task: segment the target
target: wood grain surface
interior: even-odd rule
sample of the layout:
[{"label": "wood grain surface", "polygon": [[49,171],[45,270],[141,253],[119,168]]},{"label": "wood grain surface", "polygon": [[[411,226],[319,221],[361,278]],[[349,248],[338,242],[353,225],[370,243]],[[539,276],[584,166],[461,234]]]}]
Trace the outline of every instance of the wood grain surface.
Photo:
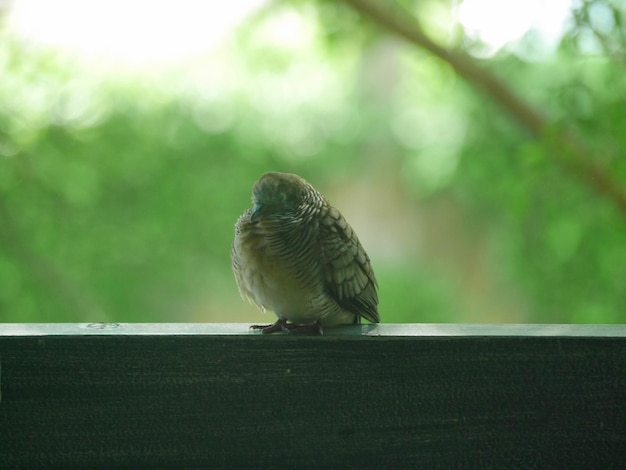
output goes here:
[{"label": "wood grain surface", "polygon": [[0,326],[0,468],[427,468],[620,468],[626,448],[626,326],[590,325],[381,325],[343,328],[322,337],[248,334],[246,325],[142,324],[14,324]]}]

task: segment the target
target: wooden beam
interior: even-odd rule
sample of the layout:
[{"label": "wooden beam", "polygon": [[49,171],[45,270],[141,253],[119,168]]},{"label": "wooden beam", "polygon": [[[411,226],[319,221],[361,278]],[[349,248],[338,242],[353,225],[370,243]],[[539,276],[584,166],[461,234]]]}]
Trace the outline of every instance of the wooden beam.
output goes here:
[{"label": "wooden beam", "polygon": [[[420,323],[416,324],[371,324],[356,326],[346,326],[325,330],[325,336],[363,336],[370,337],[389,336],[393,337],[416,336],[422,337],[443,336],[485,336],[504,337],[515,336],[524,337],[545,336],[626,338],[626,325],[612,324],[437,324]],[[0,337],[52,336],[67,335],[75,336],[88,335],[124,335],[128,336],[189,335],[199,336],[242,335],[261,338],[266,336],[261,335],[258,331],[250,330],[248,323],[5,323],[0,325]]]},{"label": "wooden beam", "polygon": [[0,327],[0,467],[154,468],[159,467],[307,467],[528,468],[605,468],[619,466],[626,443],[626,325],[368,325],[329,330],[325,336],[256,335],[241,324],[5,324]]}]

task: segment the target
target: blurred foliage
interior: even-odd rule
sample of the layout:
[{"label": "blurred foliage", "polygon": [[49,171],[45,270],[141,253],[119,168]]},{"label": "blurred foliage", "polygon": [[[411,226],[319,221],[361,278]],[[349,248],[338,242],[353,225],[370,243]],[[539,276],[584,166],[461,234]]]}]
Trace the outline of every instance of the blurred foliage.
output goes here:
[{"label": "blurred foliage", "polygon": [[[344,5],[296,1],[271,5],[248,22],[225,47],[181,69],[104,74],[63,53],[38,48],[5,33],[0,44],[0,321],[259,321],[257,311],[240,301],[230,269],[229,249],[235,219],[249,204],[250,185],[266,170],[296,171],[328,195],[358,231],[379,277],[382,319],[387,322],[511,321],[516,322],[626,322],[626,242],[624,214],[568,171],[552,156],[550,137],[535,142],[486,97],[464,83],[446,66],[419,50],[382,34]],[[626,137],[625,24],[620,1],[578,1],[573,19],[556,52],[532,59],[540,45],[532,35],[482,62],[561,127],[574,129],[589,150],[589,155],[626,188]],[[438,39],[452,32],[456,46],[471,52],[475,43],[441,20],[448,3],[431,1],[414,8],[425,28]],[[278,25],[288,21],[298,30],[297,40],[281,40]]]}]

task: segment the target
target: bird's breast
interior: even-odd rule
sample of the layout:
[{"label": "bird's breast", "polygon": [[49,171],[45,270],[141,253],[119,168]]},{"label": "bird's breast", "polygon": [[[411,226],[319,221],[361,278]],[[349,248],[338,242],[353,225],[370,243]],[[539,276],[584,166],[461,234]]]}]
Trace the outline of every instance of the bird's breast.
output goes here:
[{"label": "bird's breast", "polygon": [[272,311],[281,317],[294,321],[305,321],[309,319],[313,319],[316,314],[312,305],[320,289],[314,282],[302,283],[297,271],[298,267],[294,260],[289,260],[278,247],[274,239],[265,232],[262,223],[254,225],[254,230],[243,231],[235,238],[234,249],[238,267],[238,279],[242,293],[263,309]]}]

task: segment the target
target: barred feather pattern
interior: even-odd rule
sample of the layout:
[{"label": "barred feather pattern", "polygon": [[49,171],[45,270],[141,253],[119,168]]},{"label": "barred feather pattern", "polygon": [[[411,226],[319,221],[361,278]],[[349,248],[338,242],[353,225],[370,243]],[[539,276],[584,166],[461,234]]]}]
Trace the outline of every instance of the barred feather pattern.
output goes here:
[{"label": "barred feather pattern", "polygon": [[[260,199],[278,200],[287,202],[272,205],[271,209],[256,215],[254,209],[247,209],[237,221],[231,252],[232,266],[241,295],[264,310],[273,311],[278,318],[297,324],[309,324],[320,320],[323,326],[359,322],[362,317],[371,322],[379,322],[377,284],[369,259],[356,234],[338,210],[331,206],[322,195],[304,180],[296,175],[280,173],[267,173],[254,185]],[[285,197],[267,193],[278,188],[287,188]],[[255,205],[263,207],[262,202],[255,201]]]}]

